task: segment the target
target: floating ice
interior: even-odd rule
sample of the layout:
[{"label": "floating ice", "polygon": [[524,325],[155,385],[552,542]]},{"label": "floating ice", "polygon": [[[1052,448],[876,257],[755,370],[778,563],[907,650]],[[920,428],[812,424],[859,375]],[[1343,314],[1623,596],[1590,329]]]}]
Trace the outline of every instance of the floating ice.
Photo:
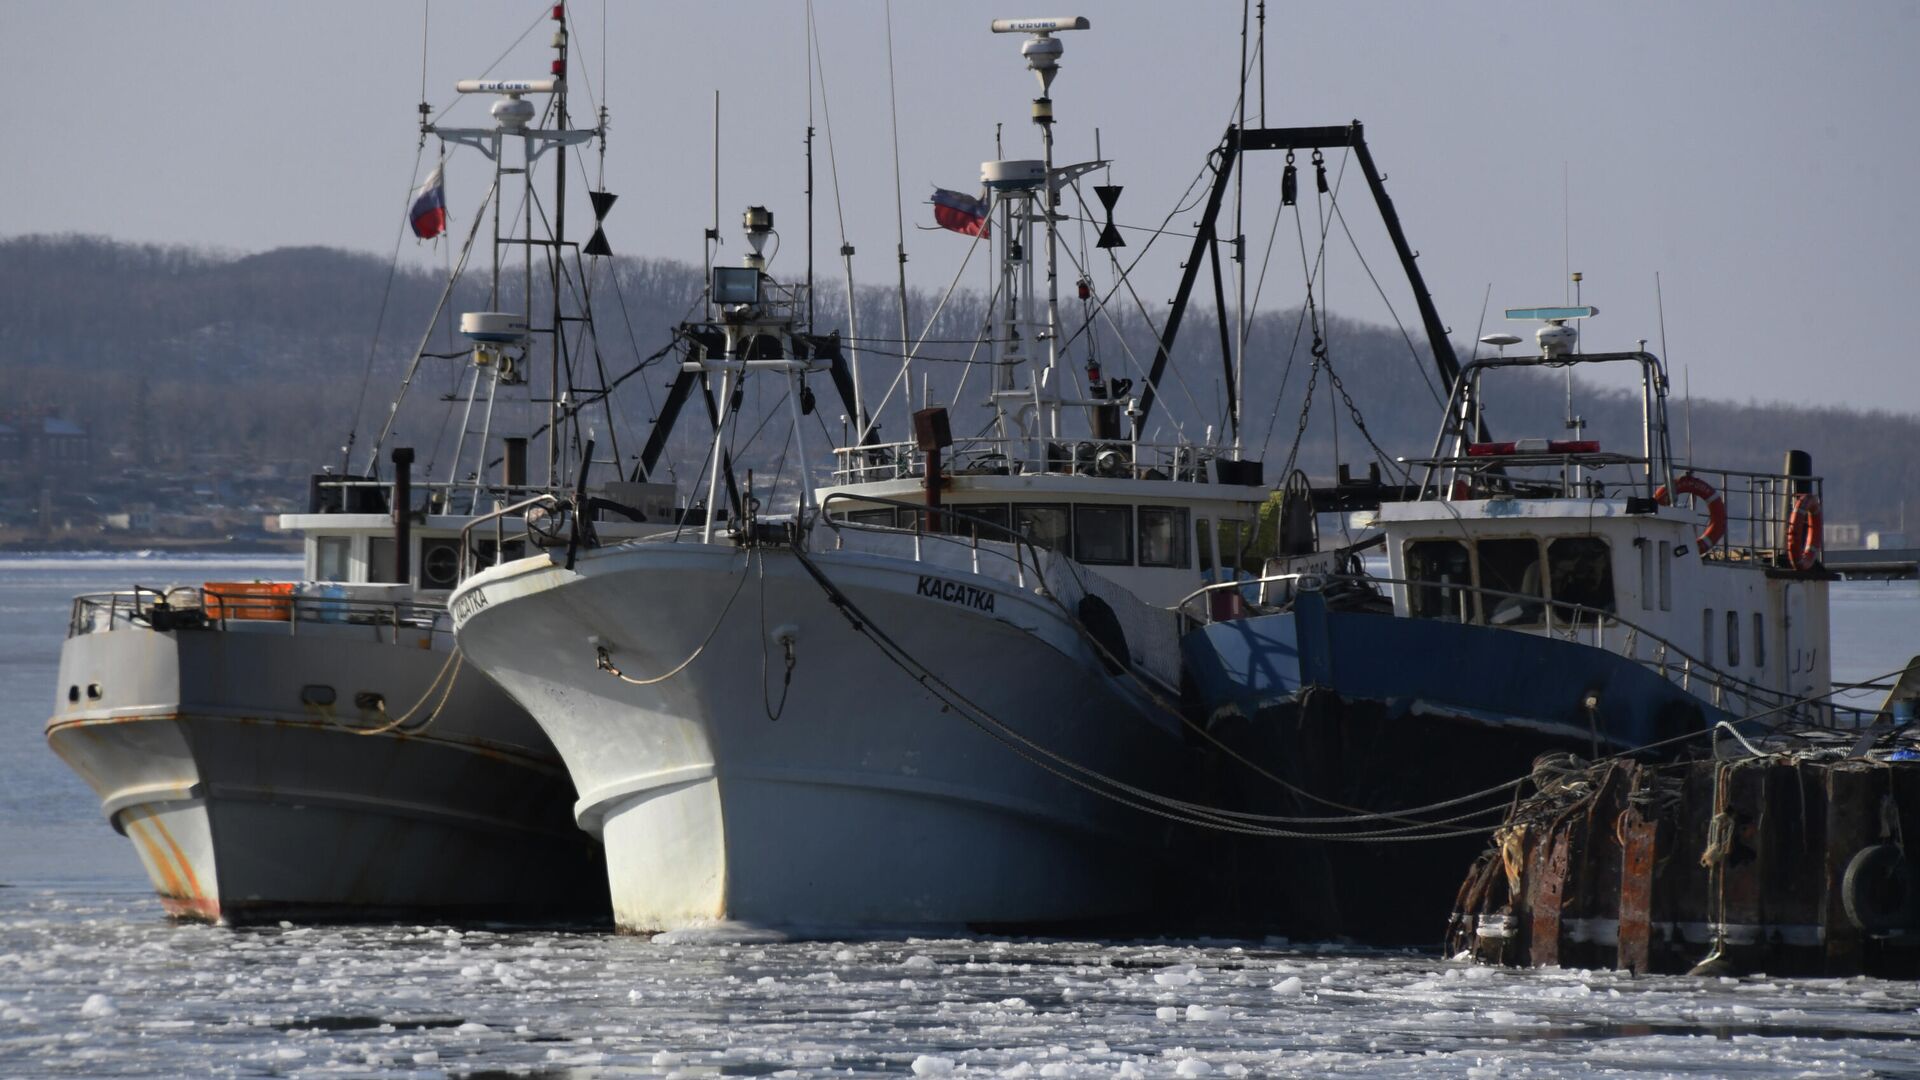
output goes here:
[{"label": "floating ice", "polygon": [[118,1010],[107,995],[95,992],[87,997],[80,1010],[81,1015],[92,1018],[101,1018],[116,1015]]},{"label": "floating ice", "polygon": [[1269,988],[1276,994],[1283,996],[1297,996],[1303,994],[1303,982],[1299,976],[1290,976],[1273,985]]},{"label": "floating ice", "polygon": [[1157,1008],[1155,1014],[1157,1019],[1163,1021],[1177,1021],[1182,1015],[1181,1010],[1176,1007],[1170,1006],[1162,1006]]},{"label": "floating ice", "polygon": [[1194,1078],[1207,1076],[1213,1071],[1210,1063],[1203,1059],[1195,1057],[1189,1057],[1181,1060],[1175,1068],[1176,1075],[1185,1078]]},{"label": "floating ice", "polygon": [[936,966],[935,961],[923,954],[915,954],[905,959],[902,963],[903,968],[918,970],[930,970]]},{"label": "floating ice", "polygon": [[1232,1013],[1230,1008],[1211,1008],[1198,1004],[1189,1004],[1185,1014],[1187,1020],[1204,1022],[1219,1021],[1231,1019]]},{"label": "floating ice", "polygon": [[911,1063],[911,1070],[915,1076],[943,1076],[951,1074],[955,1067],[954,1059],[928,1055],[920,1055]]}]

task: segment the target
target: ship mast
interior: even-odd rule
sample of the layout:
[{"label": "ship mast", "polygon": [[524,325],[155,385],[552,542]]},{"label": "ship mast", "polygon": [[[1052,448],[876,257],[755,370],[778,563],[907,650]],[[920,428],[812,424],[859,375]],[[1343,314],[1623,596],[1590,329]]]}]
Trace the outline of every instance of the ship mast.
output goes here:
[{"label": "ship mast", "polygon": [[[463,312],[460,332],[474,343],[475,390],[483,378],[488,379],[488,396],[480,436],[472,490],[476,505],[486,485],[486,468],[497,387],[525,378],[519,369],[533,358],[527,343],[532,334],[531,250],[536,245],[548,247],[551,278],[551,374],[547,428],[547,487],[560,480],[559,451],[567,403],[562,388],[564,318],[561,299],[566,175],[564,152],[557,157],[554,231],[550,239],[542,241],[533,238],[533,167],[542,154],[580,144],[603,135],[603,128],[569,129],[566,106],[567,37],[563,5],[554,5],[552,18],[559,24],[552,41],[556,52],[549,78],[528,80],[468,79],[455,84],[459,93],[500,95],[489,111],[496,124],[490,128],[452,128],[422,123],[422,131],[450,143],[472,147],[487,157],[495,166],[495,218],[490,301],[498,307],[501,248],[511,244],[524,244],[528,269],[523,312]],[[520,174],[527,203],[525,235],[517,240],[502,234],[500,186],[506,174]],[[525,97],[530,94],[554,95],[554,129],[534,128],[535,108]],[[506,453],[504,482],[510,486],[525,486],[524,439],[517,449]],[[516,136],[522,145],[520,167],[512,168],[505,163],[505,143]],[[463,451],[457,444],[452,469],[457,478]],[[463,421],[460,443],[464,443],[467,425]]]},{"label": "ship mast", "polygon": [[1044,182],[1040,198],[1046,243],[1045,262],[1046,291],[1046,366],[1040,382],[1046,437],[1059,438],[1059,389],[1057,375],[1060,321],[1059,317],[1057,269],[1058,225],[1055,210],[1058,200],[1054,169],[1053,111],[1050,90],[1064,46],[1054,34],[1061,31],[1087,29],[1091,26],[1084,16],[993,20],[991,28],[994,33],[1025,33],[1033,35],[1022,44],[1021,53],[1039,81],[1041,92],[1032,102],[1032,120],[1040,129],[1043,151],[1042,163]]}]

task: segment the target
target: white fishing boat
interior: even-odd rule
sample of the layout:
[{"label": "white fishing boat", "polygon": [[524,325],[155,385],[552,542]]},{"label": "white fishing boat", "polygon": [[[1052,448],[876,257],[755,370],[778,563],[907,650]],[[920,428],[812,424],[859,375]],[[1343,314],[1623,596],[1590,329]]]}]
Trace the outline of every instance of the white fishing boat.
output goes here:
[{"label": "white fishing boat", "polygon": [[[499,304],[502,252],[525,251],[524,307],[465,314],[467,396],[453,403],[457,436],[446,478],[412,482],[413,449],[394,447],[390,472],[378,468],[393,422],[374,444],[363,475],[316,474],[306,512],[281,516],[281,529],[305,539],[300,581],[208,583],[81,596],[75,602],[47,736],[52,749],[94,788],[111,825],[129,838],[170,915],[230,923],[289,918],[605,916],[605,880],[598,845],[571,823],[572,784],[553,746],[525,711],[455,650],[444,603],[464,564],[517,554],[516,547],[462,546],[462,528],[480,516],[540,491],[587,492],[581,473],[568,475],[588,396],[566,402],[564,326],[583,323],[578,297],[563,300],[561,285],[591,278],[564,235],[565,154],[555,152],[556,225],[547,238],[514,233],[515,219],[493,215],[493,301]],[[473,148],[492,163],[492,203],[517,174],[530,194],[540,156],[601,136],[601,128],[571,128],[565,106],[566,28],[560,24],[552,79],[464,82],[462,92],[496,97],[489,128],[456,128],[422,119],[422,135]],[[610,537],[641,535],[673,515],[671,489],[631,481],[594,487],[593,517],[614,503],[628,509],[607,522],[514,519],[529,544],[563,544],[588,529]],[[552,347],[554,382],[542,388],[544,431],[508,428],[505,415],[531,415],[540,398],[527,376],[543,336]],[[532,250],[545,244],[554,281],[550,306],[534,290]],[[529,443],[547,450],[547,476],[529,477]],[[459,261],[465,267],[485,218],[482,201]],[[550,125],[535,127],[533,97],[548,101]],[[404,383],[411,386],[427,346],[424,336]],[[596,219],[612,198],[595,192]],[[435,324],[456,289],[450,279]]]},{"label": "white fishing boat", "polygon": [[932,926],[1065,924],[1140,913],[1151,903],[1186,772],[1178,699],[1177,622],[1169,609],[1251,539],[1265,492],[1258,464],[1205,437],[1161,445],[1142,441],[1143,398],[1090,364],[1085,389],[1073,385],[1057,295],[1057,215],[1048,208],[1068,183],[1104,164],[1054,165],[1050,89],[1064,31],[1087,28],[1085,19],[1000,20],[994,30],[1031,34],[1022,52],[1042,83],[1033,111],[1045,147],[1040,160],[989,160],[981,170],[999,255],[990,434],[954,439],[945,407],[917,411],[914,442],[879,443],[858,381],[833,341],[808,333],[804,288],[775,281],[759,253],[773,223],[757,206],[745,218],[751,251],[742,267],[714,267],[709,320],[688,326],[684,380],[714,380],[723,404],[751,381],[784,383],[796,460],[807,462],[806,377],[830,369],[856,426],[826,487],[801,480],[790,515],[763,517],[751,478],[739,497],[726,455],[738,414],[726,411],[706,468],[707,516],[674,535],[581,551],[571,565],[547,552],[495,566],[464,581],[450,602],[462,651],[527,707],[555,743],[579,790],[578,821],[605,842],[616,923],[635,932],[727,923],[815,932]]}]

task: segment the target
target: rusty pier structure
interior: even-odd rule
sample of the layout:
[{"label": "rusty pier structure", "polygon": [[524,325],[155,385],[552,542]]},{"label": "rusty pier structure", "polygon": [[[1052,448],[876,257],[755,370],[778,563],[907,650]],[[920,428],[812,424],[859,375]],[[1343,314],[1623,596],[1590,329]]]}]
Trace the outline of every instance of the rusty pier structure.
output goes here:
[{"label": "rusty pier structure", "polygon": [[1920,738],[1910,725],[1900,731],[1772,738],[1757,745],[1735,734],[1722,736],[1721,756],[1666,764],[1619,759],[1589,764],[1564,754],[1536,762],[1531,796],[1516,801],[1490,847],[1474,864],[1460,887],[1449,932],[1449,952],[1503,965],[1615,968],[1640,973],[1920,976],[1920,841]]}]

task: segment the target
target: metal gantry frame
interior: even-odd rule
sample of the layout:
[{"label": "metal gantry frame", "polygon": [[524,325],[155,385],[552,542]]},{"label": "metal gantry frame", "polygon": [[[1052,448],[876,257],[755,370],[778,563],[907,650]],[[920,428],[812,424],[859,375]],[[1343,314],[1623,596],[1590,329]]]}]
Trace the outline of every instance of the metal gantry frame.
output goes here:
[{"label": "metal gantry frame", "polygon": [[[1251,151],[1350,148],[1362,171],[1414,295],[1435,368],[1450,394],[1459,378],[1461,366],[1416,262],[1419,253],[1411,248],[1364,137],[1363,124],[1358,120],[1339,126],[1260,128],[1229,127],[1219,147],[1215,149],[1215,177],[1156,353],[1134,421],[1135,439],[1141,439],[1190,301],[1204,258],[1211,263],[1216,300],[1223,314],[1221,344],[1232,425],[1238,429],[1241,403],[1233,393],[1235,362],[1244,363],[1244,357],[1233,357],[1224,328],[1224,289],[1219,250],[1218,219],[1239,155]],[[1233,237],[1232,242],[1240,249],[1244,237]]]}]

